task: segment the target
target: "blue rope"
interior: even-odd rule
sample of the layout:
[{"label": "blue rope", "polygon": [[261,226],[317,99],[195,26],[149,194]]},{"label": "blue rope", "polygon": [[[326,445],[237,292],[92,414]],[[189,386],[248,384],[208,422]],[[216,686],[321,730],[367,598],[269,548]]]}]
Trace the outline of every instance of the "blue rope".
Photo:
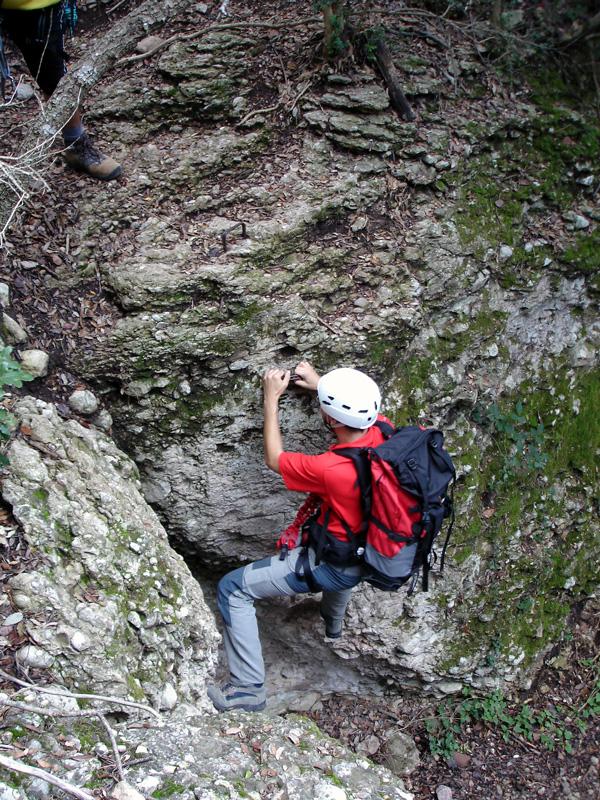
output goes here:
[{"label": "blue rope", "polygon": [[0,31],[0,90],[4,103],[6,100],[6,84],[9,83],[11,87],[11,92],[14,92],[16,87],[8,65],[4,48],[2,36]]},{"label": "blue rope", "polygon": [[66,0],[64,9],[66,24],[66,29],[71,37],[74,35],[78,19],[77,0]]}]

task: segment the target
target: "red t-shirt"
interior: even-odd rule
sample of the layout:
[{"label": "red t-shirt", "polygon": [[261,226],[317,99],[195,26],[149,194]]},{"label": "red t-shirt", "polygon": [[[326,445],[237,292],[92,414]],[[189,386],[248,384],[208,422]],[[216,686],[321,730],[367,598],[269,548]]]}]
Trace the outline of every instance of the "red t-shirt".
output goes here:
[{"label": "red t-shirt", "polygon": [[[384,438],[379,428],[373,425],[359,438],[348,444],[333,444],[327,452],[317,455],[307,455],[302,453],[284,452],[279,456],[279,468],[285,484],[289,490],[317,494],[322,500],[319,522],[322,523],[327,510],[331,510],[328,526],[330,532],[342,540],[348,539],[339,517],[344,519],[353,531],[357,531],[362,521],[362,514],[356,470],[352,462],[348,458],[334,454],[336,449],[351,448],[375,447],[383,442]],[[378,420],[391,424],[384,416],[379,415]]]}]

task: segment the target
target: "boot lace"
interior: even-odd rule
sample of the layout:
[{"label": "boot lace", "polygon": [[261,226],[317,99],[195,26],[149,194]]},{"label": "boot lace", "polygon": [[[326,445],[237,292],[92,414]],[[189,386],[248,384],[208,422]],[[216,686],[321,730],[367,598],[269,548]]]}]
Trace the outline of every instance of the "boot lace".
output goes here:
[{"label": "boot lace", "polygon": [[100,151],[94,146],[91,140],[85,132],[73,145],[73,149],[81,159],[83,163],[89,164],[94,163],[100,163],[104,158]]}]

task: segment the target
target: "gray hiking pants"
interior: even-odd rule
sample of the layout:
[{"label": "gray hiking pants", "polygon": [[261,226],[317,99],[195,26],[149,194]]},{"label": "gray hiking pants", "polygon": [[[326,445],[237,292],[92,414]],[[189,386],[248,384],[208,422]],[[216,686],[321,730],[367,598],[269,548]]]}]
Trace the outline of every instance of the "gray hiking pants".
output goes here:
[{"label": "gray hiking pants", "polygon": [[[278,555],[258,561],[237,569],[224,576],[219,583],[217,596],[219,609],[224,620],[224,643],[232,684],[243,686],[265,683],[265,672],[254,604],[254,600],[307,593],[311,591],[305,579],[296,574],[296,565],[302,549],[297,548],[288,552],[284,561]],[[350,599],[351,589],[362,580],[362,566],[340,568],[324,563],[314,566],[314,551],[309,551],[313,578],[322,589],[321,613],[333,622],[342,620]]]}]

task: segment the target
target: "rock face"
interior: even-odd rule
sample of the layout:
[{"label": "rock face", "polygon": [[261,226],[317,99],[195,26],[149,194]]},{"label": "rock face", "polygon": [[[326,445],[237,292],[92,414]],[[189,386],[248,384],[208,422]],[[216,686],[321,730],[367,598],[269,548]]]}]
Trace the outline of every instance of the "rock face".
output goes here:
[{"label": "rock face", "polygon": [[137,468],[103,432],[62,420],[53,406],[27,397],[14,410],[24,432],[9,447],[10,467],[3,484],[3,495],[23,529],[34,559],[27,569],[9,580],[12,601],[24,616],[23,624],[30,642],[17,652],[17,660],[23,667],[48,668],[73,688],[152,702],[157,707],[172,707],[176,702],[193,701],[201,707],[208,704],[204,694],[206,678],[213,671],[219,638],[201,590],[181,558],[170,548],[164,529],[140,493]]},{"label": "rock face", "polygon": [[[119,800],[134,800],[138,797],[159,797],[165,794],[178,800],[216,800],[225,796],[233,800],[285,797],[291,800],[368,800],[378,798],[393,800],[413,800],[414,795],[404,789],[402,780],[387,770],[352,752],[323,733],[307,719],[291,716],[286,719],[259,714],[230,713],[224,716],[200,715],[191,707],[181,707],[178,713],[142,723],[113,725],[124,767],[125,779],[112,789],[111,795]],[[76,721],[61,719],[58,723],[66,734],[57,735],[57,724],[38,715],[19,712],[20,717],[10,719],[13,733],[5,732],[3,742],[10,743],[14,734],[21,744],[29,744],[30,734],[23,724],[35,724],[39,732],[36,741],[29,751],[33,762],[51,763],[55,775],[79,786],[110,789],[113,782],[100,779],[104,755],[111,756],[103,729],[94,720]],[[5,796],[15,800],[39,797],[32,780],[26,779],[13,788],[8,785]],[[64,701],[77,709],[77,701],[67,696]],[[33,694],[26,699],[39,702]]]},{"label": "rock face", "polygon": [[[595,430],[599,329],[593,249],[598,229],[565,225],[564,206],[590,220],[600,218],[592,184],[576,182],[593,171],[598,145],[590,143],[588,155],[548,136],[549,113],[531,101],[479,101],[476,56],[466,45],[452,69],[464,81],[466,95],[450,88],[432,64],[402,63],[409,95],[421,104],[418,125],[400,124],[371,72],[329,77],[321,86],[297,86],[301,100],[289,111],[297,126],[281,130],[258,118],[244,119],[249,86],[241,72],[241,57],[257,66],[258,53],[241,38],[214,33],[197,43],[174,44],[157,59],[153,85],[110,86],[94,113],[112,117],[111,132],[129,145],[128,184],[93,193],[82,213],[81,266],[100,270],[125,312],[110,336],[74,366],[113,393],[106,396],[120,440],[139,466],[145,498],[156,508],[179,548],[215,573],[271,551],[278,531],[289,521],[298,502],[262,464],[260,374],[269,365],[288,367],[307,357],[321,372],[338,365],[361,366],[382,384],[386,414],[400,422],[420,420],[442,426],[459,468],[458,514],[447,574],[427,594],[386,596],[365,586],[355,593],[345,637],[333,649],[354,668],[338,688],[354,686],[352,674],[447,693],[467,683],[486,688],[507,681],[529,682],[538,661],[560,634],[571,606],[598,585],[590,565],[600,548],[597,523],[589,512],[596,468],[582,448],[579,430]],[[275,653],[284,640],[308,670],[315,651],[316,610],[310,598],[296,605],[262,609]],[[312,399],[290,392],[282,404],[282,424],[287,448],[316,452],[328,446]],[[596,142],[584,117],[556,108],[570,141]],[[197,112],[214,127],[199,130],[185,119]],[[144,193],[144,213],[129,198]],[[429,99],[444,95],[445,114]],[[176,136],[160,127],[176,124]]]}]

